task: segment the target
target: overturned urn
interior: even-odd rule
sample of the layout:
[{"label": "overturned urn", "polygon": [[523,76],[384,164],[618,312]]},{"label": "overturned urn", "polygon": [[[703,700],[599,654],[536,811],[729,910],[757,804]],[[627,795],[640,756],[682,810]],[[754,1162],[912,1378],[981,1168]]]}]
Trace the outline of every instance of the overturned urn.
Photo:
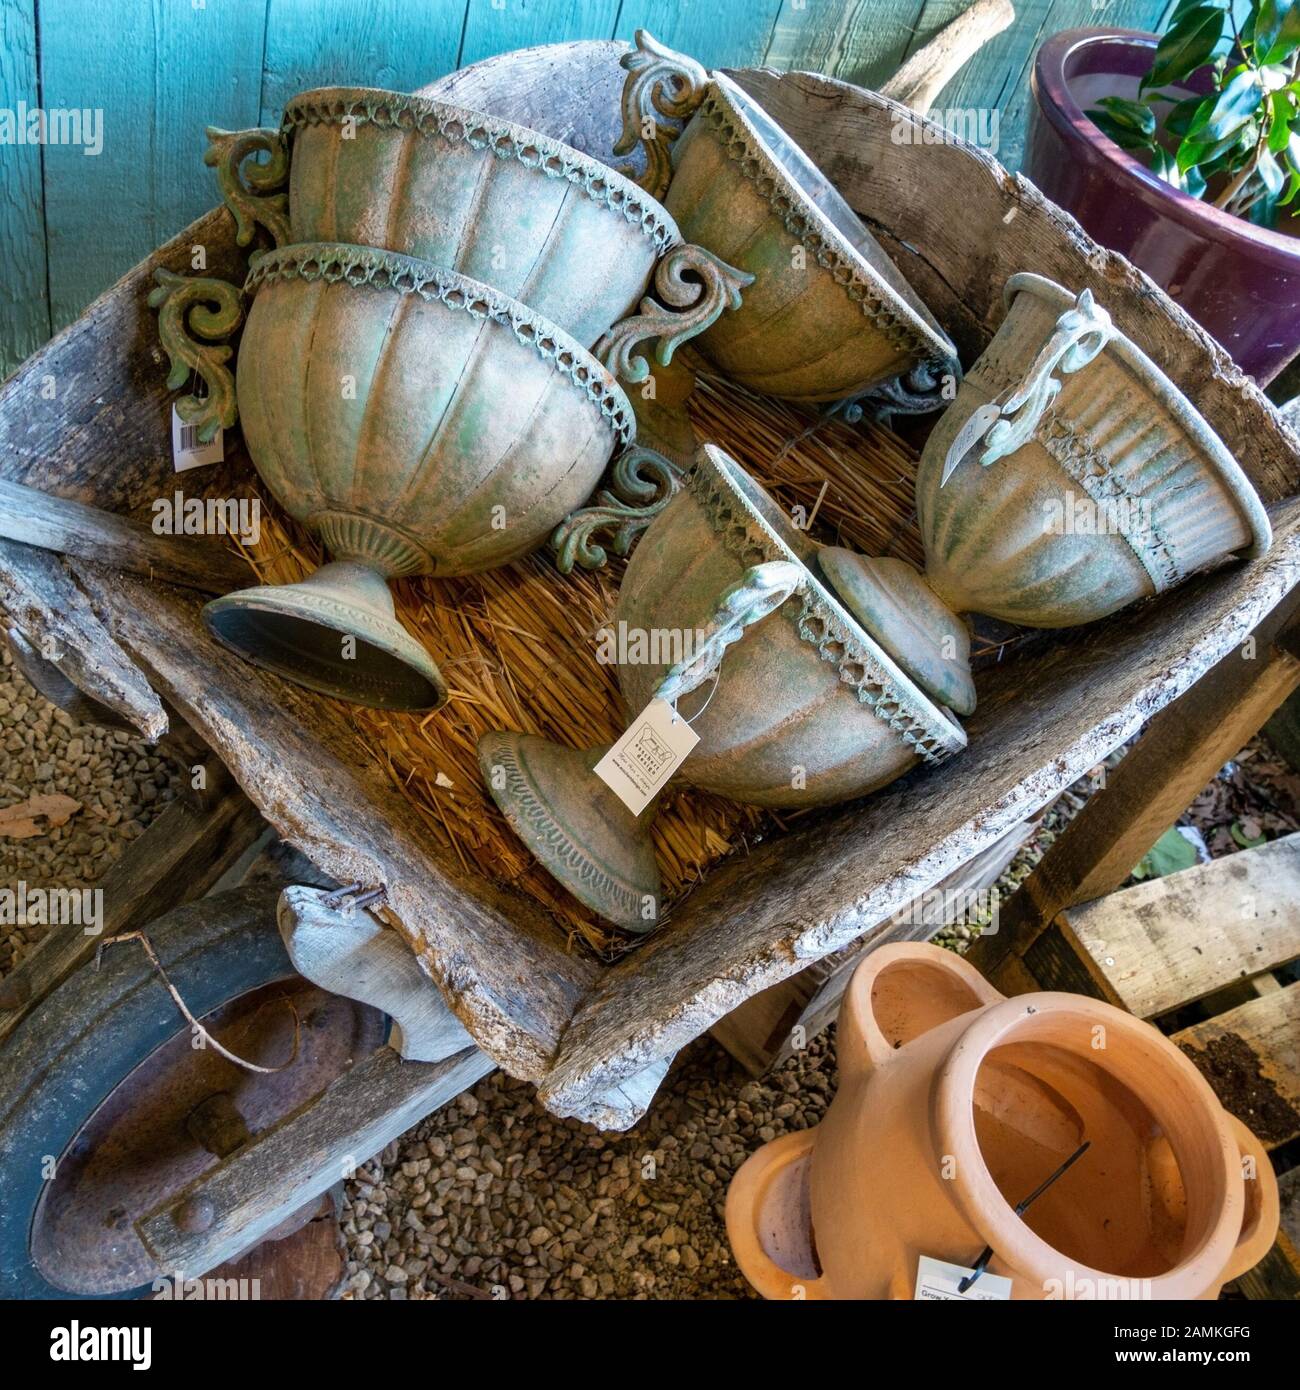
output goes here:
[{"label": "overturned urn", "polygon": [[[626,569],[615,620],[629,630],[699,632],[700,639],[680,662],[620,661],[619,679],[628,712],[636,715],[653,697],[677,704],[700,740],[676,775],[686,784],[759,806],[789,808],[833,803],[869,793],[921,762],[937,764],[966,746],[964,732],[948,712],[929,699],[859,624],[820,578],[816,548],[733,458],[706,444],[686,485],[648,528]],[[660,883],[650,831],[655,804],[636,816],[592,771],[607,749],[576,750],[514,731],[488,733],[479,743],[480,765],[497,804],[533,854],[573,895],[607,920],[631,932],[650,931],[660,916]],[[710,683],[693,711],[683,698]]]},{"label": "overturned urn", "polygon": [[353,246],[308,244],[270,253],[257,260],[246,289],[254,297],[238,358],[237,396],[246,441],[264,482],[289,514],[320,536],[334,560],[297,585],[258,586],[208,603],[203,614],[213,634],[251,660],[313,689],[373,706],[402,709],[435,708],[446,700],[446,685],[428,653],[398,624],[386,580],[406,575],[459,576],[505,564],[541,546],[559,521],[587,499],[617,445],[633,438],[631,404],[608,370],[569,336],[519,302],[467,277],[394,253]]}]

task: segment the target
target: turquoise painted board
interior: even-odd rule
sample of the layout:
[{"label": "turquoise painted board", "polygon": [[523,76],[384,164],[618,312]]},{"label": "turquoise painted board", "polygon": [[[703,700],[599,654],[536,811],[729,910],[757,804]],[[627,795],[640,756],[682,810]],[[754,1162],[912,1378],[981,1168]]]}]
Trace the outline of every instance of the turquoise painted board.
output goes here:
[{"label": "turquoise painted board", "polygon": [[80,313],[92,297],[215,203],[211,172],[202,163],[204,125],[244,126],[256,119],[260,79],[263,11],[240,0],[213,0],[155,5],[136,0],[127,3],[88,5],[82,0],[38,0],[42,105],[102,113],[102,152],[91,156],[82,145],[48,145],[44,152],[45,209],[53,326],[57,329]]},{"label": "turquoise painted board", "polygon": [[878,87],[896,70],[909,48],[923,5],[923,0],[784,0],[764,62],[773,68],[815,71],[863,86]]},{"label": "turquoise painted board", "polygon": [[464,0],[429,0],[425,3],[392,0],[269,0],[266,12],[265,54],[261,96],[261,124],[277,125],[285,102],[300,91],[323,85],[357,85],[409,90],[423,86],[456,67],[466,13]]},{"label": "turquoise painted board", "polygon": [[782,0],[753,0],[743,5],[720,4],[717,0],[623,0],[614,36],[630,43],[637,29],[644,28],[668,46],[691,55],[707,67],[751,66],[765,64]]},{"label": "turquoise painted board", "polygon": [[612,36],[619,9],[619,0],[469,0],[460,57],[461,67],[503,52],[549,43],[580,39],[607,39]]},{"label": "turquoise painted board", "polygon": [[[16,125],[5,143],[0,143],[0,378],[44,342],[50,333],[40,145],[17,143]],[[34,0],[0,0],[0,105],[16,124],[21,115],[20,102],[29,110],[39,106]]]}]

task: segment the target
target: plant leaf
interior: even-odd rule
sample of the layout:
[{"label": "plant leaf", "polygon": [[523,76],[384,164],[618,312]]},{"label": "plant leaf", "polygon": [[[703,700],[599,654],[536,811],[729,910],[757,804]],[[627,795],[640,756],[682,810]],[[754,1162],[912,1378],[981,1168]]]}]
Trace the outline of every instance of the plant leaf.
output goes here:
[{"label": "plant leaf", "polygon": [[1204,65],[1210,58],[1224,31],[1226,18],[1225,10],[1211,5],[1201,4],[1188,9],[1160,40],[1155,53],[1151,69],[1142,83],[1142,90],[1182,81]]},{"label": "plant leaf", "polygon": [[1257,822],[1237,820],[1233,822],[1230,828],[1231,837],[1241,848],[1252,848],[1266,843],[1266,837],[1261,831]]},{"label": "plant leaf", "polygon": [[1198,863],[1197,848],[1174,827],[1167,830],[1133,870],[1133,876],[1142,879],[1164,876],[1192,867]]},{"label": "plant leaf", "polygon": [[1263,0],[1258,8],[1254,31],[1255,55],[1257,61],[1266,65],[1278,63],[1300,47],[1300,5],[1294,0]]},{"label": "plant leaf", "polygon": [[[1146,104],[1115,96],[1109,96],[1101,99],[1097,105],[1119,125],[1123,126],[1144,137],[1150,138],[1155,135],[1156,119],[1155,112]],[[1091,111],[1085,114],[1095,120],[1096,112]]]},{"label": "plant leaf", "polygon": [[1238,70],[1213,100],[1207,99],[1198,109],[1188,129],[1188,135],[1205,144],[1214,143],[1227,138],[1236,132],[1259,111],[1265,100],[1265,95],[1255,71],[1247,66]]},{"label": "plant leaf", "polygon": [[1104,111],[1094,109],[1085,113],[1103,133],[1123,149],[1149,151],[1154,143],[1151,137],[1145,136]]},{"label": "plant leaf", "polygon": [[1287,148],[1291,135],[1290,124],[1292,117],[1291,105],[1283,93],[1274,92],[1269,99],[1272,118],[1269,127],[1268,150],[1277,155]]}]

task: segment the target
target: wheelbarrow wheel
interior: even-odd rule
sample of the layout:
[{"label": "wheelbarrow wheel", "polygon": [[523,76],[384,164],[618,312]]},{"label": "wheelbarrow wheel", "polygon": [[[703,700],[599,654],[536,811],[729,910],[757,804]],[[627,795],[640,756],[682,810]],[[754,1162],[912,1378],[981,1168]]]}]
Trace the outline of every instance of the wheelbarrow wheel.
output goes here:
[{"label": "wheelbarrow wheel", "polygon": [[[320,990],[295,973],[274,924],[278,887],[257,886],[217,895],[180,907],[151,923],[145,932],[170,981],[202,1028],[191,1027],[138,940],[116,942],[49,993],[8,1038],[0,1060],[0,1298],[146,1297],[164,1274],[134,1231],[134,1223],[245,1140],[304,1103],[350,1065],[383,1043],[388,1021],[377,1011]],[[209,1042],[212,1037],[237,1056],[272,1071],[254,1073],[226,1059]]]}]

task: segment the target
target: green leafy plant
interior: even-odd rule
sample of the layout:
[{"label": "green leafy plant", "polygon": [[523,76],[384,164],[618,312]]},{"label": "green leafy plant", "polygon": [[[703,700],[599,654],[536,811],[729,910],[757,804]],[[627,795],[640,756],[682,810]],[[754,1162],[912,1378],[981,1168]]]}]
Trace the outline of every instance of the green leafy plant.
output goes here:
[{"label": "green leafy plant", "polygon": [[[1300,190],[1300,0],[1179,0],[1135,100],[1114,96],[1104,98],[1087,115],[1119,146],[1143,159],[1158,176],[1179,190],[1262,225],[1272,225]],[[1203,72],[1208,74],[1212,89],[1206,94],[1187,96],[1187,84]]]}]

